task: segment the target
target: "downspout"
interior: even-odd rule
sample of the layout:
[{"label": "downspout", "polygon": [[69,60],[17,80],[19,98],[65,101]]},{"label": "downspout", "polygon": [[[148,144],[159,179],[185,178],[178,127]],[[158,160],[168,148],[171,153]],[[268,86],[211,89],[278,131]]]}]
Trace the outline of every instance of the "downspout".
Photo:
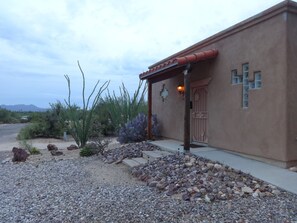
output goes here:
[{"label": "downspout", "polygon": [[184,150],[185,152],[189,152],[190,150],[190,90],[191,92],[190,85],[190,79],[191,65],[189,62],[183,72],[184,76],[184,96],[185,94],[184,103],[185,101],[184,110]]}]

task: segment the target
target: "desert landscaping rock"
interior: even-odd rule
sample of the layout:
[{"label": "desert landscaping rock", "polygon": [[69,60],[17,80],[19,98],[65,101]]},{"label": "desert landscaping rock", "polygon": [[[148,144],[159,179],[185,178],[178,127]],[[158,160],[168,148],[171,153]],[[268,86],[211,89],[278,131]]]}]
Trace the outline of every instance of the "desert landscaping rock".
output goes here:
[{"label": "desert landscaping rock", "polygon": [[63,155],[63,152],[61,151],[55,150],[51,150],[50,152],[52,156],[59,156]]},{"label": "desert landscaping rock", "polygon": [[245,186],[241,188],[241,190],[243,193],[252,194],[254,191],[252,188]]},{"label": "desert landscaping rock", "polygon": [[110,150],[108,150],[103,153],[104,159],[105,162],[108,163],[115,163],[113,162],[121,163],[122,160],[126,158],[133,158],[142,157],[142,151],[148,151],[159,150],[159,148],[155,146],[145,142],[141,142],[139,143],[134,143],[123,145],[117,148]]},{"label": "desert landscaping rock", "polygon": [[58,149],[58,147],[56,145],[52,144],[48,144],[47,147],[48,151],[57,151]]},{"label": "desert landscaping rock", "polygon": [[[108,164],[102,161],[100,156],[81,158],[78,150],[71,151],[65,149],[62,161],[53,157],[53,161],[47,159],[51,156],[49,150],[38,156],[30,156],[28,161],[16,164],[11,162],[0,165],[0,222],[32,222],[36,223],[55,222],[69,222],[132,223],[141,222],[146,223],[169,222],[175,223],[180,222],[188,223],[195,222],[297,222],[297,196],[283,191],[256,179],[252,178],[252,184],[257,185],[259,193],[264,194],[263,189],[271,188],[272,196],[254,197],[250,195],[235,196],[231,199],[219,200],[210,194],[210,188],[216,193],[216,187],[207,187],[191,186],[184,179],[178,184],[171,184],[161,190],[155,188],[158,183],[167,184],[167,179],[152,181],[150,187],[132,177],[127,167],[122,164]],[[209,160],[196,159],[191,168],[183,165],[182,159],[178,159],[179,163],[167,163],[170,167],[180,165],[185,169],[190,169],[193,175],[198,162],[204,168]],[[226,180],[226,184],[241,188],[249,178],[237,184],[239,177],[233,184],[231,176],[223,176],[219,177]],[[170,196],[163,192],[168,186],[174,195]],[[244,177],[245,175],[239,171],[234,171],[236,176]],[[201,183],[215,182],[210,179],[202,179]],[[181,194],[174,192],[182,188],[187,189]],[[279,190],[280,195],[273,195],[273,190]],[[213,165],[212,170],[214,174],[219,172]],[[161,176],[160,170],[156,168],[156,174]],[[166,164],[166,159],[162,158],[161,163]],[[186,162],[190,162],[192,157],[190,156]],[[207,173],[207,169],[203,169],[202,173]],[[226,172],[228,167],[222,166]],[[3,155],[0,152],[0,157],[7,157]],[[210,173],[209,177],[215,178]],[[147,176],[142,177],[148,180]],[[67,159],[68,155],[72,159]]]},{"label": "desert landscaping rock", "polygon": [[230,200],[236,197],[258,197],[277,196],[281,194],[281,191],[263,181],[254,178],[250,175],[233,169],[227,166],[199,157],[192,155],[186,155],[177,154],[164,157],[148,164],[132,168],[132,175],[145,182],[151,187],[155,187],[160,191],[164,191],[165,194],[170,195],[179,195],[184,200],[189,200],[199,202],[203,199],[206,203],[222,200]]},{"label": "desert landscaping rock", "polygon": [[75,150],[79,149],[77,145],[72,144],[72,146],[71,144],[68,148],[67,146],[67,150]]},{"label": "desert landscaping rock", "polygon": [[12,161],[15,162],[25,162],[29,156],[29,155],[24,149],[15,147],[12,150],[13,156]]}]

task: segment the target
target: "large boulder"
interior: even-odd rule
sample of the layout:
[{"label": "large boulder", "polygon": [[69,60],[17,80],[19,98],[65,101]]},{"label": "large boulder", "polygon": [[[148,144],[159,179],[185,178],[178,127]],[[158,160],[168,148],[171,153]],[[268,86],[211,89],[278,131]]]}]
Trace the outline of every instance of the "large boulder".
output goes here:
[{"label": "large boulder", "polygon": [[25,162],[29,155],[25,150],[21,148],[13,147],[12,152],[13,152],[13,156],[12,161],[15,162]]}]

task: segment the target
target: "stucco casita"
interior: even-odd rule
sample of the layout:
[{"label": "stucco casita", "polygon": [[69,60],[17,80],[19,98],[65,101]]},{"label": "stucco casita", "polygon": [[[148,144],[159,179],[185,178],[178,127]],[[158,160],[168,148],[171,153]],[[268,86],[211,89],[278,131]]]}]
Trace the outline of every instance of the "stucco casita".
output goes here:
[{"label": "stucco casita", "polygon": [[[203,143],[213,147],[224,149],[246,155],[284,167],[289,167],[297,164],[297,29],[297,2],[286,0],[248,19],[179,52],[164,59],[149,67],[148,71],[140,74],[140,79],[146,79],[151,86],[151,113],[156,114],[161,126],[161,133],[163,137],[184,141],[184,123],[185,107],[184,96],[177,91],[177,86],[184,83],[184,71],[187,64],[171,66],[169,62],[177,58],[186,57],[192,54],[214,49],[218,51],[218,55],[213,58],[191,62],[190,78],[191,88],[191,130],[190,137],[192,142]],[[193,103],[198,103],[199,94],[195,92],[202,87],[206,93],[204,105],[208,111],[200,117],[206,117],[207,125],[203,130],[205,135],[202,142],[195,138],[195,122],[199,123],[193,109]],[[244,73],[248,74],[248,78],[244,83]],[[257,78],[260,78],[260,85],[256,86]],[[233,77],[238,77],[239,82],[234,81]],[[165,88],[166,94],[162,96]],[[246,101],[249,106],[244,106]]]}]

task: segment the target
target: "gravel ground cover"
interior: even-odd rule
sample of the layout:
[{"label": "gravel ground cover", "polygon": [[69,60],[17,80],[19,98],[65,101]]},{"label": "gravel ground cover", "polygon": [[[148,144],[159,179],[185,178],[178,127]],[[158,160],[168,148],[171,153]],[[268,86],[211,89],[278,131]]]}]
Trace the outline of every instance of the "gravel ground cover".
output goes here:
[{"label": "gravel ground cover", "polygon": [[150,187],[132,177],[126,167],[121,164],[107,164],[99,157],[80,158],[75,157],[71,159],[51,160],[40,160],[14,164],[10,162],[0,165],[0,222],[297,222],[297,196],[280,190],[278,195],[261,197],[245,196],[235,196],[231,199],[225,200],[218,200],[209,203],[204,201],[186,201],[181,198],[170,196],[155,187]]},{"label": "gravel ground cover", "polygon": [[12,152],[8,151],[0,151],[0,164],[3,160],[7,159],[12,156]]}]

